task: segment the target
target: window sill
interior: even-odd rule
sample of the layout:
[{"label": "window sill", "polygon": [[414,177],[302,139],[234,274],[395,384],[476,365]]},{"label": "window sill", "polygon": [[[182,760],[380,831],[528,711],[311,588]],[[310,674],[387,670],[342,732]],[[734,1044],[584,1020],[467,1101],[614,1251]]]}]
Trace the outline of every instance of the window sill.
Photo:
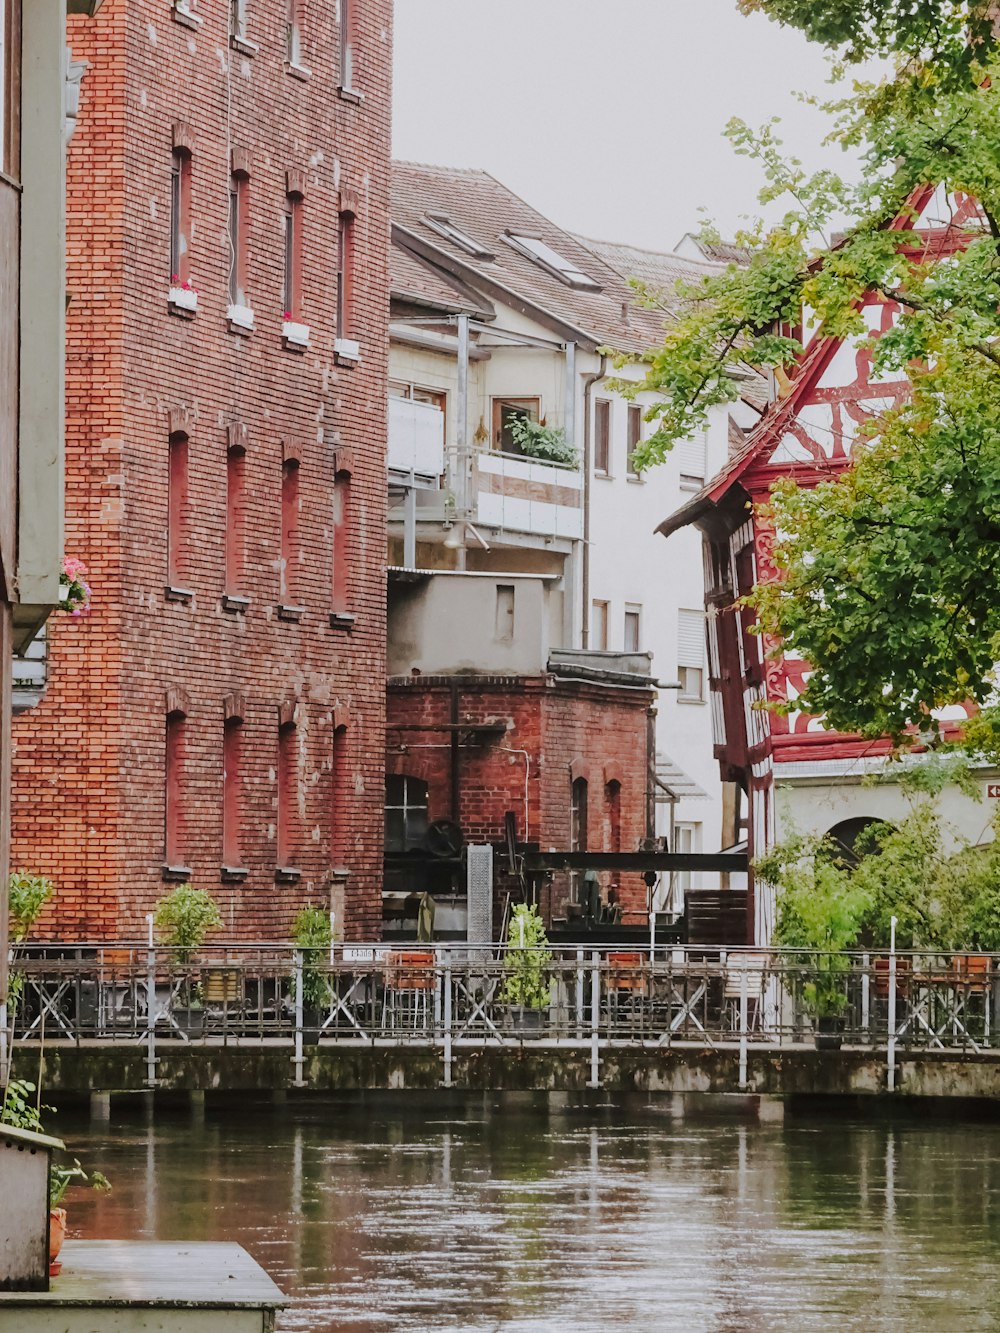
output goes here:
[{"label": "window sill", "polygon": [[360,345],[358,341],[353,339],[337,338],[334,343],[334,353],[335,363],[340,366],[353,368],[360,361]]},{"label": "window sill", "polygon": [[678,694],[676,700],[678,704],[705,706],[706,700],[697,696],[690,696]]},{"label": "window sill", "polygon": [[279,604],[277,607],[277,616],[279,620],[287,622],[296,623],[301,621],[305,613],[305,608],[286,604]]},{"label": "window sill", "polygon": [[641,476],[633,475],[627,475],[627,482],[630,484],[645,485],[645,478]]},{"label": "window sill", "polygon": [[285,61],[285,70],[287,74],[301,81],[307,81],[311,79],[311,71],[307,68],[290,61]]},{"label": "window sill", "polygon": [[220,878],[222,883],[230,883],[241,882],[247,879],[250,871],[246,868],[240,867],[222,866],[220,869]]},{"label": "window sill", "polygon": [[689,483],[682,481],[679,484],[679,490],[683,492],[695,494],[701,491],[705,485],[704,481],[692,482]]},{"label": "window sill", "polygon": [[605,471],[595,470],[593,475],[595,479],[606,480],[614,480],[613,474]]},{"label": "window sill", "polygon": [[170,585],[164,587],[164,596],[166,601],[185,605],[189,605],[193,602],[194,595],[193,591]]},{"label": "window sill", "polygon": [[169,882],[186,882],[191,879],[193,872],[190,867],[177,865],[164,864],[161,868],[161,880]]},{"label": "window sill", "polygon": [[181,0],[177,0],[172,10],[173,20],[185,26],[197,30],[202,26],[202,19],[191,11]]},{"label": "window sill", "polygon": [[227,324],[230,332],[246,336],[254,331],[254,311],[249,307],[231,303],[227,308]]},{"label": "window sill", "polygon": [[298,868],[290,867],[276,867],[274,876],[276,883],[296,883],[301,877],[301,872]]},{"label": "window sill", "polygon": [[259,51],[259,46],[244,37],[234,34],[230,34],[230,48],[252,59]]},{"label": "window sill", "polygon": [[187,318],[191,318],[196,314],[198,307],[198,293],[188,288],[171,286],[168,291],[168,307],[171,313]]},{"label": "window sill", "polygon": [[302,352],[308,349],[310,329],[308,325],[294,321],[285,320],[282,324],[282,336],[284,345],[287,349]]},{"label": "window sill", "polygon": [[364,102],[364,94],[355,89],[342,86],[338,86],[337,90],[339,98],[344,101],[354,104],[360,104]]},{"label": "window sill", "polygon": [[350,631],[352,628],[357,618],[355,614],[345,612],[331,611],[329,615],[329,623],[331,628],[340,629]]},{"label": "window sill", "polygon": [[228,594],[224,594],[222,598],[222,607],[224,610],[238,614],[245,614],[250,603],[250,598],[244,596]]}]

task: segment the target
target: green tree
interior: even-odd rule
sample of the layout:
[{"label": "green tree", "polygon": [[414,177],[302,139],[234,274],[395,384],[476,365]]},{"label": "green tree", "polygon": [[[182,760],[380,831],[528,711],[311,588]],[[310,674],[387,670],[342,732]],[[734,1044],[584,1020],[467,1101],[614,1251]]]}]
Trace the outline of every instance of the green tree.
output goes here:
[{"label": "green tree", "polygon": [[[778,222],[756,221],[738,235],[748,260],[678,289],[684,303],[635,391],[659,395],[645,415],[656,427],[636,458],[640,468],[660,463],[674,444],[704,427],[710,408],[733,401],[748,364],[788,376],[802,347],[790,334],[804,307],[814,312],[826,334],[864,341],[868,336],[859,307],[868,293],[900,302],[901,316],[892,331],[871,344],[875,374],[910,377],[913,393],[869,422],[849,472],[808,492],[784,482],[771,497],[782,581],[757,590],[752,599],[763,627],[815,667],[800,704],[838,729],[901,739],[934,727],[931,710],[971,698],[985,705],[992,695],[1000,644],[1000,160],[1000,59],[984,6],[936,0],[745,0],[744,7],[797,26],[851,60],[886,51],[898,58],[893,73],[878,83],[860,83],[829,106],[832,142],[860,155],[863,177],[853,185],[828,170],[811,174],[783,155],[773,121],[757,131],[734,121],[728,131],[737,151],[758,159],[766,179],[762,202],[789,201]],[[955,256],[930,263],[912,229],[916,188],[936,183],[981,202],[982,222]],[[978,742],[986,750],[1000,733],[988,713]],[[843,242],[830,246],[831,231],[846,215],[851,221]]]}]

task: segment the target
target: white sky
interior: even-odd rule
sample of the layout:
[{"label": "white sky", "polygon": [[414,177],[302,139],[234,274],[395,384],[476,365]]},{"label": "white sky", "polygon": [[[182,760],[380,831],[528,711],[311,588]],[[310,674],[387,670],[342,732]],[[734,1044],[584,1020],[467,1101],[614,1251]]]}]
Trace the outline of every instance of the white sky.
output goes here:
[{"label": "white sky", "polygon": [[812,169],[825,164],[843,172],[850,164],[839,149],[819,149],[827,118],[794,100],[796,90],[827,94],[825,55],[795,31],[782,29],[760,16],[742,17],[730,0],[395,0],[394,154],[397,158],[487,170],[564,228],[589,236],[670,250],[685,231],[697,227],[699,204],[730,234],[743,214],[755,211],[760,168],[733,153],[721,130],[734,114],[756,126],[772,115],[781,115],[784,143]]}]

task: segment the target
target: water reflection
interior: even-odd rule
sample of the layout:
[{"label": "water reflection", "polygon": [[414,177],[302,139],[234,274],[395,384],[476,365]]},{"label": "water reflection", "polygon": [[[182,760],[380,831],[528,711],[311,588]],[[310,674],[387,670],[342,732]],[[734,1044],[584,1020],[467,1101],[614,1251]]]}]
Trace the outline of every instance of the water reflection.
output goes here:
[{"label": "water reflection", "polygon": [[863,1328],[869,1333],[993,1330],[1000,1326],[996,1255],[1000,1232],[1000,1128],[992,1124],[878,1123],[838,1116],[770,1120],[745,1103],[650,1101],[573,1108],[566,1100],[476,1098],[465,1101],[271,1104],[122,1121],[117,1101],[111,1126],[62,1112],[60,1128],[76,1149],[84,1132],[94,1136],[86,1156],[115,1181],[113,1195],[74,1194],[70,1224],[92,1236],[148,1235],[160,1238],[237,1240],[265,1265],[293,1299],[279,1329],[371,1333],[377,1330],[682,1330],[686,1333],[746,1333]]}]

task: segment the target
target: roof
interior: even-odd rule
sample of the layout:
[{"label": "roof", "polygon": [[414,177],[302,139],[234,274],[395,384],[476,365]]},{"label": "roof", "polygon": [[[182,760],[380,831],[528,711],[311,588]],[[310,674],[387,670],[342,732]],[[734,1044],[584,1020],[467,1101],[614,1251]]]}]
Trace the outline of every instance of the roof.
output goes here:
[{"label": "roof", "polygon": [[709,799],[708,794],[668,755],[662,751],[656,751],[656,779],[668,788],[678,800],[686,799],[703,800]]},{"label": "roof", "polygon": [[[641,352],[661,341],[664,312],[642,309],[627,279],[633,275],[672,294],[678,276],[694,280],[712,270],[711,265],[613,243],[588,241],[558,227],[486,171],[394,161],[392,171],[393,260],[393,297],[405,299],[415,288],[435,298],[445,295],[443,285],[457,281],[493,300],[510,300],[530,315],[559,325],[565,338],[577,333],[595,346],[609,344],[626,352]],[[570,286],[507,242],[506,234],[537,237],[598,285],[598,290]],[[474,255],[427,222],[430,214],[442,215],[491,254],[490,258]],[[426,279],[419,277],[416,270],[423,265],[432,270]]]},{"label": "roof", "polygon": [[418,259],[406,250],[392,245],[390,253],[390,277],[393,299],[457,314],[468,314],[487,319],[494,318],[495,312],[491,303],[483,296],[458,279],[429,263]]},{"label": "roof", "polygon": [[686,243],[695,248],[710,262],[723,265],[734,263],[740,265],[747,263],[750,253],[747,248],[730,241],[707,242],[698,234],[688,232],[682,239],[678,249]]}]

